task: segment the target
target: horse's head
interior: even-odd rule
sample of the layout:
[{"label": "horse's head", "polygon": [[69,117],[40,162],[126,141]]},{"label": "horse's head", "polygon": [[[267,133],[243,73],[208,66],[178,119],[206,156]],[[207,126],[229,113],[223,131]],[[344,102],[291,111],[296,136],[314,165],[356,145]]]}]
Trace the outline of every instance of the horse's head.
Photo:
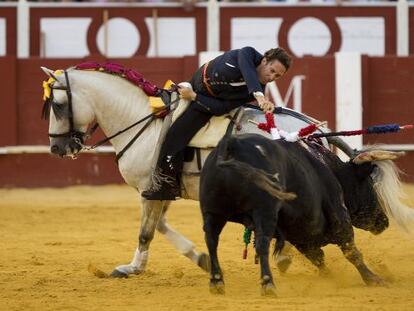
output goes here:
[{"label": "horse's head", "polygon": [[381,161],[393,160],[402,155],[401,153],[371,150],[373,151],[362,152],[345,165],[340,173],[340,179],[344,192],[344,197],[345,203],[350,213],[353,225],[358,228],[369,231],[374,234],[378,234],[382,232],[387,228],[389,224],[387,212],[384,207],[379,196],[377,187],[379,170],[378,163]]},{"label": "horse's head", "polygon": [[49,80],[43,83],[44,93],[44,99],[43,116],[49,119],[49,133],[51,152],[62,157],[67,156],[73,157],[81,151],[85,134],[88,127],[95,118],[94,112],[86,100],[81,98],[82,92],[77,92],[77,84],[73,77],[73,71],[70,69],[66,71],[61,70],[53,71],[44,67],[40,68],[49,76]]}]

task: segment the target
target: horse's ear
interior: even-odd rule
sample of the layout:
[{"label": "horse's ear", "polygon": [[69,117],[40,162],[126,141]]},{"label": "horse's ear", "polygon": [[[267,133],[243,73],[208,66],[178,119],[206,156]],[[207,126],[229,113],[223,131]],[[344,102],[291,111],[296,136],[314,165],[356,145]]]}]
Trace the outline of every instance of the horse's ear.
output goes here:
[{"label": "horse's ear", "polygon": [[[65,84],[64,77],[63,73],[65,72],[62,70],[58,70],[54,71],[42,66],[41,67],[42,71],[51,78],[55,81],[63,85]],[[50,79],[49,80],[50,82]]]},{"label": "horse's ear", "polygon": [[42,66],[40,67],[44,73],[50,77],[55,78],[54,74],[53,73],[55,72],[45,67]]}]

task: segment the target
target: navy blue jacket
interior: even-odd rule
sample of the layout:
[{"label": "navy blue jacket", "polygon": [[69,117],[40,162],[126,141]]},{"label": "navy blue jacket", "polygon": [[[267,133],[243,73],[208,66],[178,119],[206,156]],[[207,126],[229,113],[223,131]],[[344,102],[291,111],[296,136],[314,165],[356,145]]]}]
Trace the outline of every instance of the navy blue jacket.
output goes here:
[{"label": "navy blue jacket", "polygon": [[208,63],[206,74],[207,82],[214,94],[214,97],[208,92],[202,80],[202,76],[203,66],[198,70],[191,81],[194,89],[197,94],[196,100],[199,104],[204,105],[206,109],[210,109],[210,113],[217,115],[223,114],[243,104],[254,100],[253,93],[258,91],[263,92],[264,86],[259,82],[256,69],[264,56],[252,47],[245,47],[241,49],[231,50],[217,57]]}]

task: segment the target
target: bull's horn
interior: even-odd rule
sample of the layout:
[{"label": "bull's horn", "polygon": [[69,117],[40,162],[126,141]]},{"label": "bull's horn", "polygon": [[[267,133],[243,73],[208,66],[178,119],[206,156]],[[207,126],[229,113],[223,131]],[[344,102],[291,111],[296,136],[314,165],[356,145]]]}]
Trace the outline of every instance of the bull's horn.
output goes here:
[{"label": "bull's horn", "polygon": [[390,160],[394,160],[400,157],[405,155],[405,152],[397,152],[381,150],[373,150],[369,151],[363,152],[357,155],[352,161],[353,163],[357,164],[361,164],[367,162],[377,161]]}]

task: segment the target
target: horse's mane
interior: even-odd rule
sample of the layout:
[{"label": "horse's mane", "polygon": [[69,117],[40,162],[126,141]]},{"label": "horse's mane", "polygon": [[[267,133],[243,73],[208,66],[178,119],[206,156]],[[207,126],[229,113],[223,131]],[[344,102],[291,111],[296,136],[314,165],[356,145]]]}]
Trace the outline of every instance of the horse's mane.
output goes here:
[{"label": "horse's mane", "polygon": [[140,88],[149,96],[154,96],[158,94],[160,90],[157,86],[144,78],[142,74],[132,69],[125,68],[125,67],[119,64],[113,63],[107,63],[101,64],[94,62],[86,62],[74,66],[74,69],[81,70],[92,70],[116,75],[124,78]]},{"label": "horse's mane", "polygon": [[[68,71],[73,69],[78,70],[95,71],[115,75],[125,79],[130,82],[134,85],[139,87],[148,96],[154,96],[158,95],[162,91],[154,84],[144,78],[142,74],[132,69],[125,68],[124,66],[114,63],[107,63],[101,64],[94,62],[85,62],[69,68]],[[49,118],[50,110],[52,109],[57,119],[68,117],[68,110],[66,105],[62,105],[54,101],[53,92],[51,92],[51,95],[45,100],[42,111],[42,118],[47,119]],[[54,82],[54,80],[50,81],[50,78],[48,82],[49,88]]]},{"label": "horse's mane", "polygon": [[381,206],[389,218],[393,219],[400,228],[412,234],[414,233],[414,228],[411,227],[414,225],[414,210],[406,205],[402,202],[406,196],[402,190],[400,178],[400,171],[393,161],[389,160],[377,161],[373,162],[378,168],[377,175],[373,177],[374,181],[374,186]]}]

